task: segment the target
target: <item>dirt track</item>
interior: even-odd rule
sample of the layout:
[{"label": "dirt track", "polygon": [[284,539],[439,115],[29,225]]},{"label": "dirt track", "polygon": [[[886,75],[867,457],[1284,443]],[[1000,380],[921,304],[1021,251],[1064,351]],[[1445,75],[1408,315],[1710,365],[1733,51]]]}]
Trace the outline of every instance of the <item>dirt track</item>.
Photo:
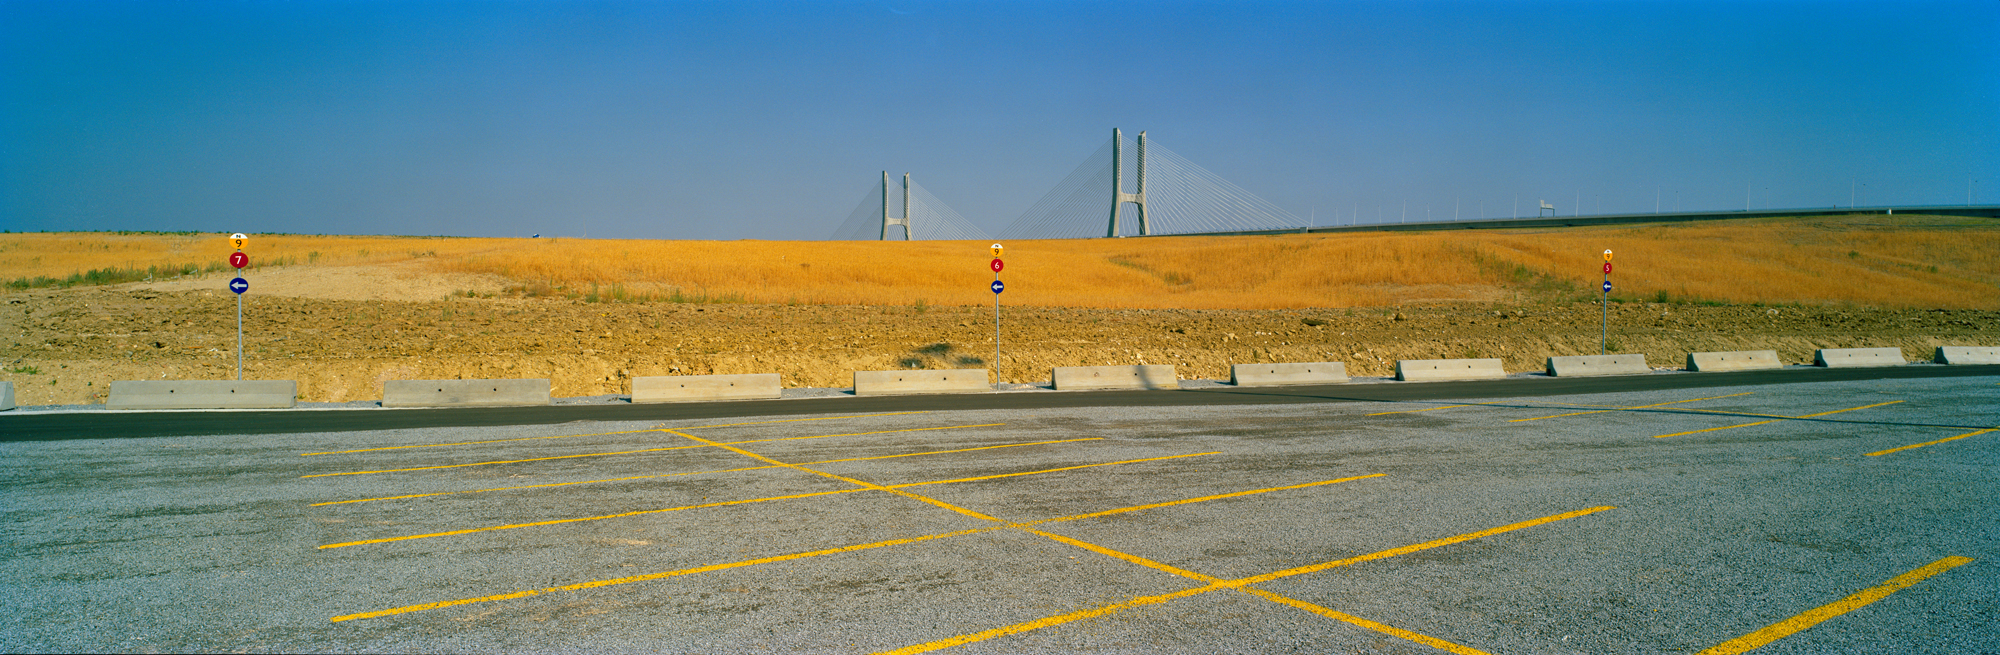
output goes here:
[{"label": "dirt track", "polygon": [[[886,307],[693,304],[601,304],[541,299],[360,300],[252,295],[246,305],[246,378],[298,380],[303,401],[378,399],[386,379],[552,378],[557,397],[626,393],[633,375],[780,372],[786,386],[839,387],[851,385],[851,371],[905,368],[991,368],[993,331],[991,307]],[[1456,305],[1401,308],[1243,311],[1003,308],[1001,374],[1007,382],[1047,381],[1053,365],[1175,364],[1183,378],[1227,378],[1229,364],[1265,361],[1344,361],[1353,375],[1390,375],[1396,359],[1500,357],[1510,371],[1539,370],[1547,356],[1597,353],[1599,310],[1595,304]],[[102,403],[110,380],[233,378],[235,301],[226,290],[128,286],[16,292],[0,296],[0,379],[14,381],[19,405]],[[1913,361],[1928,360],[1936,345],[2000,345],[2000,311],[1667,305],[1637,303],[1612,306],[1609,331],[1615,352],[1642,352],[1655,367],[1679,367],[1689,351],[1775,349],[1788,363],[1809,363],[1814,348],[1897,346]]]}]

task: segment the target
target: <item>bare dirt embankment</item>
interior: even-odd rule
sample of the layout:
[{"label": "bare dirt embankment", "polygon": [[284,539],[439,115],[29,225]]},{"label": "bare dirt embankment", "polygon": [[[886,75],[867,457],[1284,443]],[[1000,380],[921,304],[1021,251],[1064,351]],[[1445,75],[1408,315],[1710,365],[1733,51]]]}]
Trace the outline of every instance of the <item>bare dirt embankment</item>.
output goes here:
[{"label": "bare dirt embankment", "polygon": [[[558,397],[625,393],[633,376],[779,372],[787,386],[847,387],[855,370],[962,367],[994,368],[991,307],[853,306],[670,303],[606,304],[560,299],[461,298],[410,301],[387,280],[300,268],[302,279],[345,280],[333,290],[275,297],[286,281],[265,279],[246,302],[246,378],[298,380],[303,401],[378,399],[386,379],[551,378]],[[1344,361],[1354,375],[1390,375],[1396,359],[1499,357],[1510,371],[1539,370],[1548,356],[1597,353],[1599,309],[1594,303],[1460,303],[1396,308],[1237,310],[1003,308],[1000,374],[1006,382],[1046,381],[1054,365],[1175,364],[1183,378],[1226,378],[1231,363],[1270,361]],[[174,283],[25,291],[0,295],[0,379],[14,381],[22,405],[102,403],[113,380],[232,378],[235,364],[235,301],[215,277]],[[1927,360],[1937,345],[2000,345],[2000,311],[1623,303],[1610,308],[1610,339],[1616,352],[1643,352],[1654,366],[1680,366],[1689,351],[1775,349],[1788,363],[1809,363],[1814,348],[1895,346],[1913,360]],[[419,297],[437,297],[438,289],[476,289],[500,282],[467,278],[433,282]]]}]

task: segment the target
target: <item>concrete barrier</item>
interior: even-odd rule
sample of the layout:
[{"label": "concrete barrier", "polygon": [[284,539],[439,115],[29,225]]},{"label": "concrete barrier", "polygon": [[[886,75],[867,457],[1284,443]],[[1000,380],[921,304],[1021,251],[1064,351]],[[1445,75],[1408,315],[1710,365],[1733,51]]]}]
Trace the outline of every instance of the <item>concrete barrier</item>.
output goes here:
[{"label": "concrete barrier", "polygon": [[992,392],[987,369],[950,369],[943,370],[854,371],[854,388],[856,396],[959,393]]},{"label": "concrete barrier", "polygon": [[15,397],[13,383],[10,381],[0,381],[0,411],[15,409]]},{"label": "concrete barrier", "polygon": [[1396,379],[1403,381],[1428,381],[1493,379],[1506,377],[1501,359],[1488,359],[1397,360]]},{"label": "concrete barrier", "polygon": [[1783,368],[1783,364],[1774,350],[1762,350],[1758,351],[1735,351],[1688,353],[1686,370],[1701,372],[1717,372],[1778,369]]},{"label": "concrete barrier", "polygon": [[1237,386],[1270,386],[1316,384],[1336,384],[1350,382],[1344,363],[1340,362],[1305,363],[1236,364],[1231,367],[1231,383]]},{"label": "concrete barrier", "polygon": [[741,375],[699,375],[636,377],[631,381],[631,403],[677,402],[752,399],[775,399],[781,396],[781,380],[779,374],[745,374]]},{"label": "concrete barrier", "polygon": [[1987,346],[1983,347],[1973,346],[1942,346],[1937,348],[1934,362],[1941,364],[1959,365],[1972,364],[2000,364],[2000,347]]},{"label": "concrete barrier", "polygon": [[1179,389],[1176,367],[1169,365],[1121,365],[1110,366],[1054,367],[1052,377],[1055,389],[1060,390],[1138,389]]},{"label": "concrete barrier", "polygon": [[1907,364],[1899,347],[1881,348],[1818,349],[1815,354],[1815,364],[1827,368],[1898,366]]},{"label": "concrete barrier", "polygon": [[149,380],[145,381],[112,381],[105,408],[121,410],[148,409],[195,409],[292,408],[296,405],[297,387],[295,380]]},{"label": "concrete barrier", "polygon": [[551,381],[547,379],[469,379],[465,380],[392,380],[384,383],[383,407],[443,407],[541,405],[551,404]]},{"label": "concrete barrier", "polygon": [[1546,373],[1551,376],[1568,377],[1645,374],[1651,372],[1643,354],[1614,354],[1610,355],[1559,356],[1546,358]]}]

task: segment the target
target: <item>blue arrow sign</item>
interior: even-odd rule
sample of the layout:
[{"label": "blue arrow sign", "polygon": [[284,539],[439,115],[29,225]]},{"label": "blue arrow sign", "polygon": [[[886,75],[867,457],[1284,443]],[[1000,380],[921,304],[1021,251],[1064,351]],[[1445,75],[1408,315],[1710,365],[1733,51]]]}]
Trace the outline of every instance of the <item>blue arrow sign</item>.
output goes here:
[{"label": "blue arrow sign", "polygon": [[1604,281],[1602,288],[1604,292],[1607,293],[1612,289],[1612,284],[1608,280]]},{"label": "blue arrow sign", "polygon": [[1004,285],[1001,281],[995,280],[991,285],[991,289],[993,293],[998,294],[1002,293],[1004,290]]},{"label": "blue arrow sign", "polygon": [[231,280],[228,287],[234,292],[238,294],[244,293],[248,290],[249,286],[248,282],[240,276]]}]

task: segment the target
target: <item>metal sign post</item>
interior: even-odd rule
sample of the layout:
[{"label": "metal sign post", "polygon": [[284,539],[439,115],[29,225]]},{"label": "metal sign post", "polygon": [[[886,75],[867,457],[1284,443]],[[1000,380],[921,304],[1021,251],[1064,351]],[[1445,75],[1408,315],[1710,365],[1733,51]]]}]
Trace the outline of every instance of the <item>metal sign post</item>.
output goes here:
[{"label": "metal sign post", "polygon": [[238,232],[230,237],[231,243],[237,250],[229,256],[229,264],[238,270],[238,275],[230,281],[229,287],[237,296],[237,352],[238,356],[237,381],[243,380],[243,341],[242,294],[248,290],[248,282],[241,277],[241,271],[248,263],[247,255],[241,250],[247,243],[247,236]]},{"label": "metal sign post", "polygon": [[1002,383],[1000,363],[1000,338],[999,301],[1000,295],[1004,290],[1004,284],[1000,281],[999,276],[1004,267],[1004,262],[1000,259],[1004,247],[999,243],[993,243],[989,249],[993,257],[990,267],[995,276],[990,288],[994,294],[994,320],[995,328],[994,351],[994,358],[993,362],[996,388]]},{"label": "metal sign post", "polygon": [[1600,343],[1600,355],[1607,354],[1606,344],[1608,340],[1608,292],[1613,288],[1608,278],[1612,270],[1611,261],[1613,257],[1613,251],[1608,249],[1603,252],[1604,264],[1602,269],[1604,276],[1602,287]]}]

